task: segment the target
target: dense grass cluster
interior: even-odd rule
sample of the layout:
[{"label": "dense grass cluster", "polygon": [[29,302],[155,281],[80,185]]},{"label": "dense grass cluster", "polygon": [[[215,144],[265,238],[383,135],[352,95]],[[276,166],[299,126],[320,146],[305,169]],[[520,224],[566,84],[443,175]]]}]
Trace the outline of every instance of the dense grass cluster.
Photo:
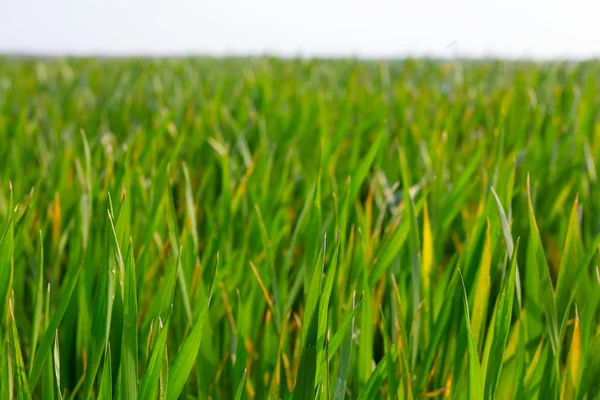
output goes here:
[{"label": "dense grass cluster", "polygon": [[0,398],[153,399],[341,399],[345,398],[598,399],[600,380],[600,188],[596,163],[600,156],[600,64],[564,64],[405,61],[397,62],[242,60],[3,60],[0,70]]}]

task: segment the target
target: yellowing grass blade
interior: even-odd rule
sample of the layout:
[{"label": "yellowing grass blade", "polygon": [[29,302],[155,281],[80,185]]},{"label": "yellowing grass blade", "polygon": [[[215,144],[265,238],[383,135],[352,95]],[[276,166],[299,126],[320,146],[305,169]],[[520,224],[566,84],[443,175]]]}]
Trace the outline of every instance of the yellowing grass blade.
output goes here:
[{"label": "yellowing grass blade", "polygon": [[568,355],[565,373],[562,383],[561,394],[562,399],[575,399],[580,384],[581,370],[581,343],[579,319],[578,314],[576,310],[576,314],[570,348]]}]

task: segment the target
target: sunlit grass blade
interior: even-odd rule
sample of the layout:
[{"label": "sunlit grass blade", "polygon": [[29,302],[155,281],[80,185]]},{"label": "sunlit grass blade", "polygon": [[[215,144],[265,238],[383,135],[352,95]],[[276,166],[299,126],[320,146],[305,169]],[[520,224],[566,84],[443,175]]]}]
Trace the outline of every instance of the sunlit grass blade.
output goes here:
[{"label": "sunlit grass blade", "polygon": [[424,330],[424,337],[426,342],[428,342],[430,333],[433,323],[433,297],[431,279],[432,281],[435,257],[431,225],[427,203],[425,203],[423,214],[423,240],[421,274],[421,281],[425,300],[423,312],[425,321]]},{"label": "sunlit grass blade", "polygon": [[491,249],[491,228],[488,220],[484,249],[482,257],[474,287],[473,313],[471,326],[477,347],[478,348],[483,341],[485,324],[487,319],[488,305],[490,295],[492,250]]}]

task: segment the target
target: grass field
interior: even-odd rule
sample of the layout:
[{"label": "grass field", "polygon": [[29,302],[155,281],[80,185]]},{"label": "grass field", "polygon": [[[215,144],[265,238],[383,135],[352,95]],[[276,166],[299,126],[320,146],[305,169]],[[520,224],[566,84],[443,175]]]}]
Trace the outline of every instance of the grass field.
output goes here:
[{"label": "grass field", "polygon": [[255,399],[429,398],[484,399],[600,399],[600,186],[598,182],[600,150],[600,64],[412,61],[395,62],[244,60],[0,60],[0,399]]}]

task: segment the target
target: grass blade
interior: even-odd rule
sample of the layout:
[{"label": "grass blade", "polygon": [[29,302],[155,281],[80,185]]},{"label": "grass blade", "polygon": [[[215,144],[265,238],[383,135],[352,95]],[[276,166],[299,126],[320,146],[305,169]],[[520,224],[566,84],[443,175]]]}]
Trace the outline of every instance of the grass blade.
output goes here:
[{"label": "grass blade", "polygon": [[201,344],[203,327],[208,319],[208,312],[212,297],[216,279],[219,261],[219,255],[217,255],[207,300],[200,312],[188,336],[182,346],[168,374],[168,380],[169,384],[167,394],[167,400],[175,400],[179,398],[195,362]]},{"label": "grass blade", "polygon": [[15,213],[13,209],[13,204],[12,185],[11,183],[8,207],[9,212],[6,227],[0,239],[0,321],[4,324],[9,297],[12,289],[12,283],[14,271],[14,235]]},{"label": "grass blade", "polygon": [[[391,352],[388,352],[379,362],[367,382],[365,386],[361,392],[358,398],[360,400],[366,400],[371,399],[378,398],[378,392],[383,383],[386,376],[387,364],[390,360],[391,356]],[[395,351],[393,347],[391,351]]]},{"label": "grass blade", "polygon": [[410,225],[409,232],[409,248],[411,269],[412,287],[413,324],[414,334],[412,337],[412,346],[411,369],[415,368],[419,351],[419,338],[421,334],[420,327],[420,314],[419,310],[421,302],[421,296],[420,292],[421,282],[421,264],[420,255],[421,253],[419,235],[414,205],[410,192],[411,176],[410,178],[408,163],[404,151],[401,147],[399,151],[403,190],[403,198],[407,205],[406,209],[408,210],[407,218]]},{"label": "grass blade", "polygon": [[485,387],[485,398],[491,400],[495,398],[496,392],[498,385],[503,364],[506,343],[508,338],[508,334],[510,329],[515,288],[517,256],[519,247],[519,239],[517,239],[510,263],[510,268],[499,297],[496,304],[496,315],[494,323],[494,335],[486,370]]},{"label": "grass blade", "polygon": [[245,369],[240,382],[236,391],[235,400],[241,400],[243,395],[246,376],[247,370]]},{"label": "grass blade", "polygon": [[31,394],[26,373],[17,330],[16,322],[14,316],[14,308],[11,300],[10,304],[11,322],[11,333],[10,337],[15,360],[17,383],[16,387],[18,400],[24,400],[31,399]]},{"label": "grass blade", "polygon": [[[108,345],[110,331],[115,290],[115,272],[111,269],[115,259],[110,255],[110,243],[106,249],[104,270],[100,274],[100,279],[92,320],[90,347],[90,359],[88,363],[85,378],[82,395],[82,399],[89,399],[91,395],[92,389],[102,358],[104,352]],[[107,236],[107,241],[111,240]]]},{"label": "grass blade", "polygon": [[561,399],[574,399],[580,386],[581,366],[581,342],[579,321],[579,317],[576,310],[576,315],[570,349],[567,361],[565,374],[562,385],[561,392]]},{"label": "grass blade", "polygon": [[490,295],[492,250],[491,249],[491,228],[488,220],[484,249],[480,265],[476,282],[474,287],[475,295],[473,303],[473,316],[471,326],[477,346],[482,343],[484,335],[486,319],[487,319],[488,305]]},{"label": "grass blade", "polygon": [[[346,395],[346,390],[348,378],[350,372],[351,364],[352,349],[354,328],[354,319],[353,312],[359,307],[355,304],[356,296],[356,292],[354,292],[352,300],[352,309],[350,319],[349,331],[345,332],[340,351],[340,358],[338,374],[335,387],[334,396],[334,400],[343,400]],[[362,294],[358,304],[359,306],[362,299]],[[330,344],[330,354],[332,354],[331,349],[331,341]]]},{"label": "grass blade", "polygon": [[156,398],[157,391],[161,372],[162,364],[165,353],[168,332],[171,319],[169,317],[163,327],[161,320],[158,325],[162,327],[148,363],[147,369],[143,377],[138,394],[138,398],[139,400]]},{"label": "grass blade", "polygon": [[44,257],[42,233],[40,229],[39,234],[39,254],[38,273],[35,298],[34,312],[32,324],[32,328],[30,350],[30,364],[33,364],[35,360],[35,352],[38,340],[41,320],[43,307],[44,289],[43,285],[44,269]]},{"label": "grass blade", "polygon": [[354,325],[354,318],[361,306],[364,294],[362,292],[361,295],[353,308],[340,327],[337,332],[333,335],[329,345],[329,349],[330,357],[328,361],[331,362],[335,354],[342,344],[346,339],[348,332],[352,332],[352,328]]},{"label": "grass blade", "polygon": [[475,339],[471,326],[469,311],[469,305],[462,275],[459,270],[463,292],[463,297],[464,313],[467,331],[469,355],[469,393],[468,398],[472,400],[483,400],[483,390],[482,383],[483,383],[481,367]]},{"label": "grass blade", "polygon": [[555,295],[556,309],[559,326],[559,332],[560,334],[564,325],[562,321],[566,321],[569,312],[572,296],[575,291],[575,287],[577,279],[579,259],[582,255],[579,249],[581,248],[579,228],[578,207],[578,200],[577,197],[571,209],[568,225],[568,228],[559,268]]},{"label": "grass blade", "polygon": [[104,359],[104,365],[102,375],[100,382],[100,387],[98,395],[98,400],[110,400],[113,398],[112,393],[112,368],[110,343],[108,343],[106,349]]},{"label": "grass blade", "polygon": [[[296,385],[293,396],[293,400],[313,399],[315,395],[315,382],[317,370],[317,353],[320,349],[317,348],[318,338],[319,315],[318,308],[321,291],[322,276],[324,271],[326,243],[326,237],[325,235],[319,259],[317,261],[317,266],[314,267],[307,298],[302,331],[301,351],[296,380]],[[322,260],[320,269],[318,266],[319,260]]]},{"label": "grass blade", "polygon": [[59,399],[62,400],[63,396],[61,391],[60,368],[60,353],[58,335],[58,329],[55,333],[53,353],[54,371],[56,381],[56,385]]},{"label": "grass blade", "polygon": [[55,338],[55,334],[69,305],[72,294],[76,286],[83,264],[82,264],[65,285],[65,289],[62,295],[61,300],[54,315],[53,316],[41,341],[37,352],[38,356],[35,363],[31,366],[29,377],[29,387],[34,388],[41,374],[44,363],[49,353],[52,344]]},{"label": "grass blade", "polygon": [[[330,299],[336,276],[339,257],[340,243],[340,239],[338,235],[338,242],[329,269],[326,274],[325,284],[321,291],[319,307],[318,311],[319,315],[317,349],[318,349],[317,358],[317,379],[321,379],[321,367],[324,359],[326,366],[329,362],[328,357],[324,355],[325,351],[325,339],[327,334],[328,320],[328,311]],[[328,353],[331,349],[328,343]]]},{"label": "grass blade", "polygon": [[372,144],[369,148],[369,150],[362,160],[360,164],[352,175],[352,179],[351,183],[350,192],[348,200],[349,204],[353,204],[352,203],[358,194],[360,188],[363,183],[374,160],[385,137],[385,135],[380,134]]},{"label": "grass blade", "polygon": [[580,385],[578,389],[577,399],[583,399],[587,395],[593,399],[593,395],[599,393],[600,387],[600,383],[597,378],[600,373],[600,331],[595,333],[595,335],[590,344],[588,353],[586,357],[585,364],[581,376]]},{"label": "grass blade", "polygon": [[[168,231],[169,231],[169,237],[171,244],[172,253],[176,255],[178,248],[181,253],[181,247],[179,244],[179,233],[176,220],[176,216],[170,187],[167,187],[166,195],[167,203],[166,207]],[[188,318],[188,323],[192,325],[192,316],[191,305],[189,297],[186,279],[181,264],[177,263],[178,273],[178,278],[185,310]]]},{"label": "grass blade", "polygon": [[[503,207],[500,200],[493,187],[491,189],[493,195],[496,202],[498,213],[500,218],[503,235],[504,236],[508,255],[513,254],[515,245],[514,244],[510,228],[510,225]],[[521,283],[519,269],[517,264],[516,271],[516,278],[515,282],[516,286],[516,291],[519,308],[523,307],[522,306]]]},{"label": "grass blade", "polygon": [[535,218],[531,196],[531,187],[528,175],[527,184],[528,198],[529,220],[531,233],[530,238],[534,255],[534,259],[536,266],[537,277],[539,284],[539,292],[541,301],[547,321],[550,340],[552,345],[553,353],[556,354],[558,350],[558,333],[557,314],[554,299],[554,291],[550,277],[546,260],[542,246],[538,227]]},{"label": "grass blade", "polygon": [[137,296],[136,280],[135,263],[133,255],[133,245],[130,239],[130,244],[126,260],[125,268],[124,307],[121,359],[121,383],[123,386],[123,398],[127,400],[133,400],[137,398],[138,378],[137,380],[138,360],[138,319]]}]

